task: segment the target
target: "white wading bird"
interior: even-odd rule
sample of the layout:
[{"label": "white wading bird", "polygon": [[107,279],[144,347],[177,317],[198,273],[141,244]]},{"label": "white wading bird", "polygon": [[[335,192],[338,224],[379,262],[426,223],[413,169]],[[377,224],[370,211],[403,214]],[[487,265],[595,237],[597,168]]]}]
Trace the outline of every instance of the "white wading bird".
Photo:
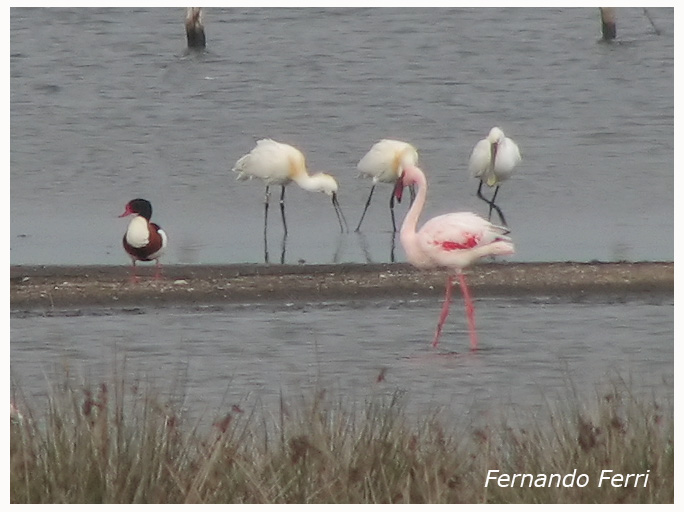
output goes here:
[{"label": "white wading bird", "polygon": [[[374,144],[365,156],[359,161],[357,168],[363,176],[372,178],[373,183],[360,220],[355,231],[359,231],[367,210],[370,204],[376,183],[388,183],[395,184],[406,167],[417,165],[418,153],[415,147],[408,143],[395,140],[384,139]],[[393,192],[389,202],[393,231],[397,231],[394,213],[394,205],[395,195]],[[411,194],[413,199],[413,188],[411,188]]]},{"label": "white wading bird", "polygon": [[322,192],[331,197],[341,231],[345,232],[348,228],[337,198],[338,184],[332,176],[324,173],[309,175],[307,169],[304,155],[295,147],[269,139],[258,140],[256,146],[248,153],[237,160],[232,170],[238,173],[237,180],[243,180],[255,178],[260,179],[266,184],[264,226],[264,234],[266,231],[270,192],[269,186],[281,186],[280,206],[284,232],[287,236],[284,199],[286,186],[293,181],[303,189],[312,192]]},{"label": "white wading bird", "polygon": [[[505,219],[501,210],[495,202],[501,183],[510,177],[515,167],[521,160],[519,148],[512,139],[505,137],[504,133],[499,127],[493,127],[486,138],[479,141],[474,147],[470,157],[469,170],[472,176],[480,180],[477,192],[478,197],[489,204],[489,220],[491,219],[492,209],[496,210],[503,225],[507,226]],[[482,196],[482,187],[483,183],[490,187],[496,187],[491,201]]]}]

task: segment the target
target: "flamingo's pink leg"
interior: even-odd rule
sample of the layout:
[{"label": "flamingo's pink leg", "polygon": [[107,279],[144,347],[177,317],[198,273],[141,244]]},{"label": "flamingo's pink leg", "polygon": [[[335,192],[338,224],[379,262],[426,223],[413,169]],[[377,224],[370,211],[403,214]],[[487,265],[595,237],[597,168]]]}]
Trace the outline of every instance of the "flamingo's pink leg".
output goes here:
[{"label": "flamingo's pink leg", "polygon": [[447,277],[445,297],[437,328],[432,344],[433,348],[438,346],[440,336],[442,331],[443,325],[448,315],[450,306],[452,289],[453,283],[453,276],[449,275]]},{"label": "flamingo's pink leg", "polygon": [[464,298],[467,317],[469,326],[471,351],[477,350],[478,342],[475,324],[474,312],[474,308],[464,275],[463,273],[459,273],[459,278],[460,284]]}]

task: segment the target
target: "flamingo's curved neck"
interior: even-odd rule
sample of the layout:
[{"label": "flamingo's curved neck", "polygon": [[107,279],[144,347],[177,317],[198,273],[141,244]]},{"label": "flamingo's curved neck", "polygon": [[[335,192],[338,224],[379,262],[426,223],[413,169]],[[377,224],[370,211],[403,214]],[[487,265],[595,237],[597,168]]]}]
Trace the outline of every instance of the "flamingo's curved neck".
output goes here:
[{"label": "flamingo's curved neck", "polygon": [[426,267],[430,266],[430,262],[420,249],[420,245],[417,242],[417,236],[416,229],[418,221],[425,204],[427,193],[427,182],[423,173],[418,168],[413,167],[411,172],[415,173],[416,177],[415,183],[418,188],[415,200],[406,215],[400,231],[400,240],[405,250],[408,261],[415,266],[419,267]]}]

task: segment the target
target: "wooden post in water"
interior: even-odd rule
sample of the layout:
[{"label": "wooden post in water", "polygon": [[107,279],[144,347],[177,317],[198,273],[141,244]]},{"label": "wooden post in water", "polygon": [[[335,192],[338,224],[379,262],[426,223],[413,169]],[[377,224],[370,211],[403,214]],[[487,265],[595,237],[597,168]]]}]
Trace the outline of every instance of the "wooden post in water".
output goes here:
[{"label": "wooden post in water", "polygon": [[189,49],[204,49],[206,45],[206,41],[202,19],[202,8],[196,7],[186,8],[186,13],[185,24],[187,39],[187,44]]},{"label": "wooden post in water", "polygon": [[602,26],[602,36],[604,40],[612,40],[616,38],[616,8],[599,8],[600,10]]}]

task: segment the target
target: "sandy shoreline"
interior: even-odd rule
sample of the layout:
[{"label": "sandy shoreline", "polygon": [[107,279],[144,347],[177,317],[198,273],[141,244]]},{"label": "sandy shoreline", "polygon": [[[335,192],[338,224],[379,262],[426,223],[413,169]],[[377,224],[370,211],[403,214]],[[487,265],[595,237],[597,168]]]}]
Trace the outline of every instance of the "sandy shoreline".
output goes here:
[{"label": "sandy shoreline", "polygon": [[[129,268],[124,266],[10,266],[10,302],[12,310],[22,310],[100,306],[149,306],[169,304],[208,304],[224,302],[239,302],[338,300],[438,295],[442,293],[446,274],[442,271],[420,272],[405,264],[271,265],[171,265],[164,267],[164,280],[152,280],[153,267],[147,266],[140,269],[141,283],[130,283]],[[468,281],[475,296],[528,296],[533,295],[581,297],[591,295],[627,296],[634,295],[674,295],[674,262],[599,263],[560,262],[556,263],[487,263],[468,269]]]}]

